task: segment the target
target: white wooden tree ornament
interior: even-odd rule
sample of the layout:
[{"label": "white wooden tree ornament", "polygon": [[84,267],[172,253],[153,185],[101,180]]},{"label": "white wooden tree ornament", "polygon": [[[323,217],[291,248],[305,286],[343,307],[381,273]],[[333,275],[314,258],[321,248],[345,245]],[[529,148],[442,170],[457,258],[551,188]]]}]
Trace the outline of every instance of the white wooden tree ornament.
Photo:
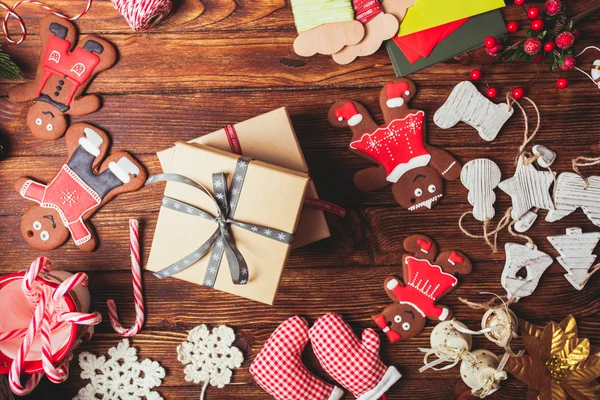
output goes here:
[{"label": "white wooden tree ornament", "polygon": [[[506,243],[505,247],[506,255],[506,262],[502,273],[501,280],[502,285],[506,291],[509,300],[513,298],[518,299],[529,296],[534,292],[538,285],[542,275],[553,262],[553,258],[547,254],[538,250],[536,246],[516,244],[517,243]],[[527,275],[521,277],[519,273],[524,268]]]},{"label": "white wooden tree ornament", "polygon": [[567,272],[564,277],[578,290],[582,290],[588,281],[589,271],[597,258],[592,253],[600,240],[600,232],[588,233],[583,233],[581,228],[568,228],[565,235],[557,236],[552,236],[547,238],[553,246],[560,254],[557,260]]},{"label": "white wooden tree ornament", "polygon": [[498,187],[511,196],[512,202],[512,207],[511,216],[514,220],[518,220],[530,210],[534,207],[542,209],[551,210],[555,208],[549,193],[550,187],[554,181],[553,173],[545,171],[539,171],[531,164],[525,164],[521,156],[518,161],[516,171],[513,177],[501,182]]},{"label": "white wooden tree ornament", "polygon": [[439,127],[443,129],[448,129],[453,127],[461,121],[468,124],[477,130],[481,138],[487,141],[493,141],[496,137],[506,122],[514,114],[514,109],[506,104],[496,104],[492,102],[486,97],[469,81],[464,81],[456,85],[445,103],[437,111],[434,116],[434,123]]},{"label": "white wooden tree ornament", "polygon": [[496,163],[488,159],[477,159],[471,161],[464,165],[461,174],[461,183],[469,190],[468,199],[469,203],[473,206],[473,215],[475,219],[482,222],[493,219],[495,215],[494,204],[496,200],[496,196],[494,190],[499,184],[501,180],[501,172]]},{"label": "white wooden tree ornament", "polygon": [[593,176],[588,178],[588,187],[586,188],[583,178],[576,174],[569,172],[565,172],[558,176],[554,197],[555,205],[555,210],[549,212],[546,217],[546,222],[553,222],[562,219],[572,213],[580,207],[594,225],[600,226],[600,176]]}]

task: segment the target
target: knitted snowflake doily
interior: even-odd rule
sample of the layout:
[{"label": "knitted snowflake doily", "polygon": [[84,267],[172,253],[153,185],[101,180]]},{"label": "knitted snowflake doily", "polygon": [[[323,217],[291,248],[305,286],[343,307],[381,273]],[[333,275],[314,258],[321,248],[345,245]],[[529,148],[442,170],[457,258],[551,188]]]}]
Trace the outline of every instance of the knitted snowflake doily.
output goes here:
[{"label": "knitted snowflake doily", "polygon": [[235,339],[235,332],[227,326],[214,327],[211,334],[205,325],[200,325],[189,332],[187,341],[177,347],[178,360],[185,365],[185,380],[194,383],[204,382],[201,398],[202,399],[209,384],[221,388],[230,383],[232,375],[231,369],[240,367],[243,361],[243,353],[237,348],[232,346]]},{"label": "knitted snowflake doily", "polygon": [[107,361],[105,356],[98,357],[85,351],[79,355],[79,362],[82,370],[81,378],[92,380],[87,386],[81,389],[78,394],[73,400],[159,400],[163,398],[156,392],[152,391],[153,388],[160,386],[165,375],[165,371],[157,362],[146,359],[140,363],[136,354],[137,350],[129,345],[128,339],[124,339],[117,346],[109,349],[108,353],[111,358]]}]

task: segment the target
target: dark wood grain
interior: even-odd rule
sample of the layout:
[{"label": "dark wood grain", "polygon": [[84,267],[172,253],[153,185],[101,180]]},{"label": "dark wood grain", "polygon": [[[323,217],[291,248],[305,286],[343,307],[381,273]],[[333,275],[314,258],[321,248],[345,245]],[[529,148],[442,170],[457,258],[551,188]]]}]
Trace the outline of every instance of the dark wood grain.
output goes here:
[{"label": "dark wood grain", "polygon": [[[504,262],[503,243],[516,240],[505,232],[500,235],[501,250],[494,255],[482,241],[468,238],[458,229],[458,218],[472,207],[467,203],[467,190],[458,182],[447,183],[445,199],[431,212],[416,214],[398,208],[388,188],[374,193],[358,193],[352,185],[352,174],[367,164],[347,149],[351,133],[330,128],[325,117],[330,105],[341,97],[359,100],[381,120],[377,102],[380,89],[394,74],[385,50],[344,67],[336,64],[328,57],[298,58],[291,49],[295,34],[289,3],[283,0],[179,0],[174,16],[150,32],[134,35],[108,0],[96,0],[89,14],[77,23],[82,34],[98,34],[118,45],[120,56],[117,66],[98,77],[88,92],[102,94],[105,105],[99,112],[73,121],[87,121],[110,132],[113,150],[130,150],[154,173],[161,171],[155,153],[179,141],[186,141],[284,105],[288,108],[320,196],[348,208],[346,219],[328,216],[332,238],[292,252],[273,308],[174,279],[160,280],[144,272],[147,320],[144,330],[131,341],[141,357],[159,361],[168,371],[160,392],[165,399],[197,399],[202,388],[184,381],[183,366],[177,361],[175,349],[193,326],[226,324],[235,328],[247,360],[235,373],[233,384],[221,390],[210,387],[207,399],[270,399],[253,381],[247,368],[271,333],[285,318],[298,314],[312,322],[327,312],[340,312],[356,331],[374,327],[369,317],[389,302],[381,285],[387,275],[401,272],[402,241],[408,234],[423,233],[434,237],[442,249],[461,249],[474,261],[474,273],[461,278],[460,286],[443,300],[470,328],[477,328],[482,314],[457,300],[461,296],[477,302],[489,299],[479,292],[504,293],[499,281]],[[80,253],[71,242],[48,254],[57,269],[88,272],[94,307],[107,318],[106,299],[115,298],[125,326],[134,320],[129,264],[127,220],[134,217],[141,221],[142,258],[147,260],[156,222],[162,187],[156,186],[117,198],[92,219],[100,238],[100,248],[92,255]],[[549,73],[545,65],[508,63],[493,66],[488,82],[502,93],[523,85],[540,108],[544,120],[536,143],[546,144],[560,155],[553,169],[559,172],[570,170],[571,159],[579,155],[599,155],[600,91],[579,74],[570,72],[571,87],[559,92],[553,85],[559,75]],[[50,143],[37,141],[28,131],[24,121],[28,107],[11,103],[5,96],[11,82],[0,82],[0,132],[8,139],[11,157],[0,163],[0,274],[24,269],[39,253],[26,247],[18,231],[19,217],[29,204],[12,191],[12,181],[23,174],[45,181],[51,179],[66,156],[63,140]],[[427,113],[429,142],[449,150],[463,162],[484,156],[497,162],[506,178],[514,171],[514,158],[523,136],[523,118],[516,113],[493,143],[483,143],[475,131],[464,124],[446,132],[434,126],[432,116],[457,82],[467,78],[470,71],[490,61],[481,49],[411,75],[420,89],[412,105]],[[600,277],[594,277],[583,291],[575,291],[563,277],[564,271],[556,262],[544,275],[536,293],[513,306],[518,316],[540,325],[573,314],[578,318],[580,334],[600,346]],[[399,367],[404,377],[388,394],[389,400],[454,399],[466,389],[455,370],[418,374],[423,359],[417,348],[428,346],[431,324],[419,336],[393,346],[382,340],[382,359]],[[45,14],[28,5],[21,8],[30,36],[21,46],[7,45],[4,49],[22,65],[27,79],[33,76],[39,51],[38,20]],[[563,233],[566,227],[579,226],[586,231],[597,230],[579,210],[563,220],[549,225],[541,219],[529,233],[542,251],[557,255],[544,237]],[[29,399],[71,399],[84,384],[75,358],[68,382],[57,387],[45,380]],[[106,319],[97,329],[93,339],[76,350],[103,354],[120,340]],[[600,15],[595,14],[580,24],[581,46],[600,42]],[[526,387],[511,377],[492,398],[507,400],[525,399]],[[52,2],[60,10],[73,15],[84,7],[86,0]],[[309,369],[331,383],[309,348],[304,355]],[[519,20],[524,29],[527,21],[521,9],[512,5],[503,11],[507,20]],[[573,13],[581,12],[597,0],[573,0]],[[499,215],[510,205],[510,198],[497,190]],[[474,344],[500,354],[500,349],[478,336]],[[579,62],[585,69],[599,55],[588,52]],[[474,232],[481,232],[481,225],[471,220],[465,225]],[[598,167],[585,172],[600,174]]]}]

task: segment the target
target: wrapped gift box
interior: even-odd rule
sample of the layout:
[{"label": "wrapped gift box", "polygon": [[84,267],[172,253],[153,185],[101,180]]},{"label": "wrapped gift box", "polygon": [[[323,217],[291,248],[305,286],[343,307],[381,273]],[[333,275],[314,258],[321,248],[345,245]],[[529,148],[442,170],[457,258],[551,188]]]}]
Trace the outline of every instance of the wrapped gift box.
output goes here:
[{"label": "wrapped gift box", "polygon": [[[286,108],[280,108],[232,126],[237,135],[231,135],[228,127],[192,140],[190,143],[199,143],[223,150],[229,151],[289,169],[305,173],[309,173],[308,167]],[[294,238],[293,249],[330,237],[330,232],[323,210],[315,207],[305,206],[302,210],[299,224]],[[157,153],[164,172],[169,172],[174,152],[174,147]],[[310,181],[306,194],[307,198],[319,199],[314,183]]]},{"label": "wrapped gift box", "polygon": [[[234,220],[249,226],[258,225],[285,232],[295,233],[309,179],[307,174],[287,169],[260,161],[251,161],[247,166],[242,188],[236,201]],[[283,270],[291,248],[290,244],[283,243],[274,238],[269,238],[231,224],[231,233],[236,246],[248,265],[249,279],[246,285],[237,285],[233,283],[226,256],[221,259],[220,266],[214,285],[215,289],[267,304],[273,304]],[[195,252],[218,228],[218,223],[161,206],[147,268],[151,271],[158,272]],[[212,177],[213,173],[225,173],[230,186],[240,156],[199,144],[187,144],[177,143],[174,149],[168,172],[184,176],[204,186],[213,194]],[[198,190],[178,182],[167,182],[164,195],[195,207],[213,216],[217,216],[217,207],[209,197]],[[210,257],[210,253],[179,273],[173,277],[203,285]]]}]

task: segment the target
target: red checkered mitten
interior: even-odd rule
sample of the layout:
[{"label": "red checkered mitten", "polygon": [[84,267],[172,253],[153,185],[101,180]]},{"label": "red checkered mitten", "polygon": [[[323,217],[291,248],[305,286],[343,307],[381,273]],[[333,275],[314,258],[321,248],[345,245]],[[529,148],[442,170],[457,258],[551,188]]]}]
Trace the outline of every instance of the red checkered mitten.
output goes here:
[{"label": "red checkered mitten", "polygon": [[296,316],[287,320],[278,327],[265,344],[261,351],[250,366],[250,372],[257,383],[277,400],[339,400],[343,395],[343,391],[338,387],[329,384],[319,379],[309,372],[302,362],[301,355],[308,341],[308,326],[306,320]]},{"label": "red checkered mitten", "polygon": [[344,321],[342,317],[336,314],[327,314],[319,319],[310,330],[309,334],[313,349],[322,366],[334,379],[351,392],[360,400],[379,400],[385,393],[401,376],[394,366],[386,367],[379,357],[379,349],[380,343],[378,335],[371,329],[364,330],[361,342],[350,327]]}]

